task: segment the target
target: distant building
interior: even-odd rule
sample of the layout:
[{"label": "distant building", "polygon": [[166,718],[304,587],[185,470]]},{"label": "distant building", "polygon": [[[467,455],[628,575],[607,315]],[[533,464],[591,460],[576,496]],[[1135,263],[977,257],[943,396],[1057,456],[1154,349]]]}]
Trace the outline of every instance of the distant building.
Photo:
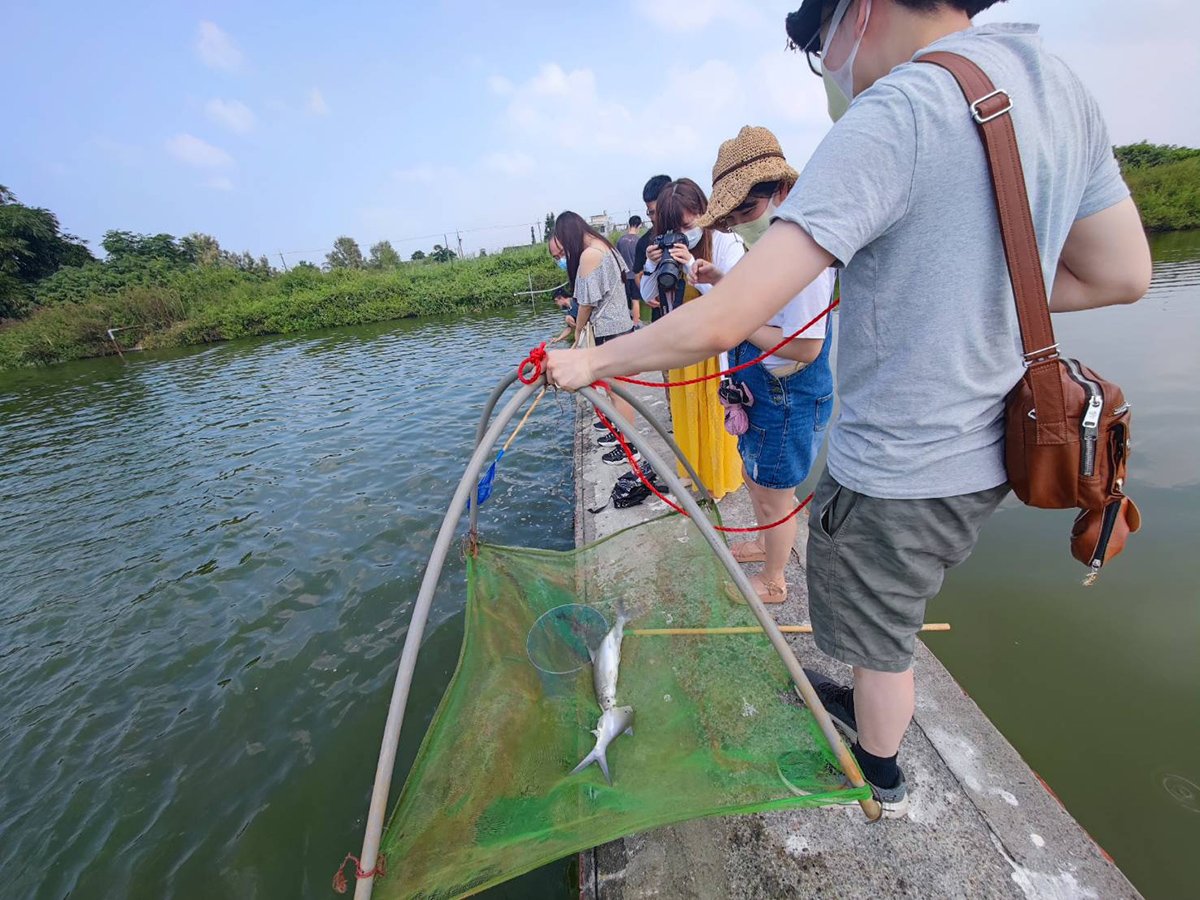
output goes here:
[{"label": "distant building", "polygon": [[602,234],[607,235],[616,229],[616,225],[606,210],[602,214],[590,216],[587,223]]}]

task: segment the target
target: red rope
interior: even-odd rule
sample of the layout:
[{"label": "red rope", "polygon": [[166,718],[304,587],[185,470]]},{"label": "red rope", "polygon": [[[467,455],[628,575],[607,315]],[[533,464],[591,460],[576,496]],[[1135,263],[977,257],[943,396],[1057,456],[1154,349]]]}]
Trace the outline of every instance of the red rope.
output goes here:
[{"label": "red rope", "polygon": [[840,299],[835,299],[818,315],[795,332],[784,337],[780,342],[753,359],[724,371],[676,382],[656,382],[641,380],[629,377],[618,376],[615,380],[625,383],[649,387],[679,387],[692,385],[736,373],[759,363],[791,342],[808,329],[817,323],[839,305]]},{"label": "red rope", "polygon": [[[522,384],[529,385],[540,379],[544,371],[546,356],[546,342],[542,343],[530,350],[529,355],[517,366],[517,377]],[[526,376],[526,370],[529,365],[533,367],[532,374]]]},{"label": "red rope", "polygon": [[[616,439],[632,469],[642,483],[658,498],[676,512],[687,517],[687,511],[663,494],[644,474],[625,438],[601,410],[596,409],[597,416]],[[784,524],[799,514],[813,499],[812,493],[783,518],[766,525],[738,528],[718,526],[713,526],[718,532],[729,533],[752,533],[766,531]],[[608,385],[601,380],[590,385],[594,388],[608,389]]]},{"label": "red rope", "polygon": [[343,871],[347,862],[353,861],[355,866],[355,879],[363,879],[373,877],[386,877],[386,858],[383,854],[379,855],[376,867],[368,872],[361,867],[360,859],[349,852],[337,870],[333,878],[332,887],[339,894],[347,893],[348,883]]}]

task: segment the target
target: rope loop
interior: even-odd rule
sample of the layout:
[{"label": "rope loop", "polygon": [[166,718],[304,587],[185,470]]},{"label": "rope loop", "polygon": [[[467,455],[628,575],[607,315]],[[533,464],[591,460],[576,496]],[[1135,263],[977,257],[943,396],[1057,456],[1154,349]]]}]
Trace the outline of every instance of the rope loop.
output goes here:
[{"label": "rope loop", "polygon": [[348,862],[353,861],[355,869],[355,879],[361,879],[386,876],[386,858],[382,853],[378,857],[376,868],[369,871],[363,869],[359,858],[348,852],[334,875],[332,883],[333,889],[340,894],[346,893],[348,889],[348,883],[344,873],[344,868]]},{"label": "rope loop", "polygon": [[[543,342],[530,350],[528,356],[517,366],[517,378],[523,385],[531,385],[541,378],[545,370],[546,352],[546,342]],[[532,373],[527,375],[527,370],[532,365]]]}]

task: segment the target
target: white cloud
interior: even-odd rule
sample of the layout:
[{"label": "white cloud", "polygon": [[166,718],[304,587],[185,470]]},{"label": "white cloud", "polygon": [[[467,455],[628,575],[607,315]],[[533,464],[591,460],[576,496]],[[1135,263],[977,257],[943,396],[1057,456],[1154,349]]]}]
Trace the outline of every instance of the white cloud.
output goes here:
[{"label": "white cloud", "polygon": [[228,176],[220,175],[211,177],[204,184],[211,189],[222,191],[232,191],[234,186],[232,181]]},{"label": "white cloud", "polygon": [[253,112],[242,102],[235,100],[226,101],[215,97],[207,102],[205,110],[209,118],[233,132],[243,134],[250,132],[255,126],[256,118]]},{"label": "white cloud", "polygon": [[536,162],[532,156],[520,151],[498,152],[489,154],[482,159],[483,168],[513,178],[523,177],[532,174],[536,167]]},{"label": "white cloud", "polygon": [[234,165],[234,160],[226,151],[190,134],[182,133],[173,137],[166,142],[166,147],[169,153],[180,162],[199,168],[220,168]]},{"label": "white cloud", "polygon": [[309,94],[307,102],[307,109],[311,114],[323,116],[329,114],[329,107],[322,93],[319,89],[313,88]]},{"label": "white cloud", "polygon": [[227,33],[214,23],[209,21],[202,21],[199,26],[195,49],[204,64],[215,69],[232,72],[239,69],[243,61],[243,54]]}]

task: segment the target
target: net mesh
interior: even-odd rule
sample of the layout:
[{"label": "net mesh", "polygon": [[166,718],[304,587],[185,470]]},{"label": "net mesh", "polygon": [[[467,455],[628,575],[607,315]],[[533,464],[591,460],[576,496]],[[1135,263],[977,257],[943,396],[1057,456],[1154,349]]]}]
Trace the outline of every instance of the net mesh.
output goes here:
[{"label": "net mesh", "polygon": [[[812,715],[797,701],[785,668],[764,635],[638,636],[641,628],[745,626],[756,622],[722,566],[690,520],[669,514],[573,551],[561,552],[482,545],[469,560],[465,635],[459,664],[418,753],[387,828],[381,849],[388,857],[388,877],[375,883],[377,896],[447,898],[473,893],[572,853],[649,828],[702,816],[851,802],[867,796],[868,789],[850,789]],[[570,776],[569,772],[592,749],[599,712],[587,655],[615,620],[618,597],[630,617],[622,647],[616,702],[635,708],[634,735],[616,737],[606,752],[614,783],[610,787],[596,765]]]}]

